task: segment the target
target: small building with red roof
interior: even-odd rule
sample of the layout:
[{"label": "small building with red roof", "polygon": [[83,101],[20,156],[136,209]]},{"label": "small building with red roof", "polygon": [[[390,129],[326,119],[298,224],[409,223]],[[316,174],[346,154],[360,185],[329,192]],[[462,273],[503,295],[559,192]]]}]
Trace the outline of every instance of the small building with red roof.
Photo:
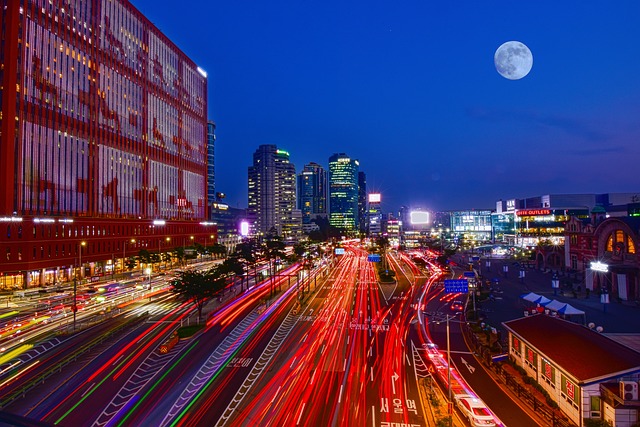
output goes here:
[{"label": "small building with red roof", "polygon": [[543,387],[566,415],[579,426],[584,425],[584,419],[595,418],[611,422],[615,427],[629,427],[638,423],[640,415],[640,401],[638,395],[638,389],[640,378],[640,353],[601,334],[587,327],[555,317],[543,314],[538,314],[502,323],[509,333],[509,357]]}]

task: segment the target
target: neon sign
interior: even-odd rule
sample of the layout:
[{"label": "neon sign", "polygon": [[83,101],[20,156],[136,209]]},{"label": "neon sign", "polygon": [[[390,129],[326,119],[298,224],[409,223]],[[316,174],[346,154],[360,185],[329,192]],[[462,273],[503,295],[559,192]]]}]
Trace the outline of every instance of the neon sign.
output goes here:
[{"label": "neon sign", "polygon": [[549,209],[527,209],[523,210],[518,210],[515,215],[522,216],[540,216],[551,215],[551,210]]}]

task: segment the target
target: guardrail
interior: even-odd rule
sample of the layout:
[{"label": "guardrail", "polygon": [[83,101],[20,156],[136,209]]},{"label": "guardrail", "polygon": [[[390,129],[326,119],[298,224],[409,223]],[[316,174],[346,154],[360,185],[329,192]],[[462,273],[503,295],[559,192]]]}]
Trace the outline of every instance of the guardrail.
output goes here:
[{"label": "guardrail", "polygon": [[56,364],[41,374],[24,383],[16,390],[10,394],[4,397],[0,401],[0,409],[3,409],[13,401],[25,396],[26,394],[37,386],[43,383],[48,378],[57,373],[61,372],[64,367],[71,363],[75,362],[80,355],[91,350],[95,346],[101,344],[107,339],[124,329],[146,319],[149,314],[145,314],[130,319],[117,326],[103,334],[82,345],[76,350],[62,361]]}]

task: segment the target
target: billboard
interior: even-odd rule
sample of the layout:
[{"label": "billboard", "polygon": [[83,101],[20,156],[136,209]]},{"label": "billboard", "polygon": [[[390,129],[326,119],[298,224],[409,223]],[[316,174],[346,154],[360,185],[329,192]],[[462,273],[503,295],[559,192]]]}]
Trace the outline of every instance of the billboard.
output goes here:
[{"label": "billboard", "polygon": [[336,248],[335,251],[335,255],[344,255],[345,251],[345,249],[343,248]]},{"label": "billboard", "polygon": [[369,203],[380,203],[381,201],[381,194],[379,193],[371,193],[368,195],[368,199]]},{"label": "billboard", "polygon": [[241,236],[246,237],[249,233],[249,223],[246,221],[242,221],[240,224],[240,232]]},{"label": "billboard", "polygon": [[429,212],[423,211],[413,211],[411,212],[410,213],[410,221],[412,225],[429,224],[430,222],[430,216]]}]

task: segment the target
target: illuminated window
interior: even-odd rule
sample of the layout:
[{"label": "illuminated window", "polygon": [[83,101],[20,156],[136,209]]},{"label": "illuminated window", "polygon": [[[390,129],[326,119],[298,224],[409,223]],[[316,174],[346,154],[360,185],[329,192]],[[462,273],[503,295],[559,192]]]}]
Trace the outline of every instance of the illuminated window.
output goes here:
[{"label": "illuminated window", "polygon": [[624,232],[621,230],[617,230],[616,233],[616,242],[624,242]]},{"label": "illuminated window", "polygon": [[613,236],[610,236],[607,242],[607,246],[606,251],[609,252],[613,252]]},{"label": "illuminated window", "polygon": [[627,252],[630,254],[636,254],[635,245],[632,238],[629,235],[627,238]]}]

